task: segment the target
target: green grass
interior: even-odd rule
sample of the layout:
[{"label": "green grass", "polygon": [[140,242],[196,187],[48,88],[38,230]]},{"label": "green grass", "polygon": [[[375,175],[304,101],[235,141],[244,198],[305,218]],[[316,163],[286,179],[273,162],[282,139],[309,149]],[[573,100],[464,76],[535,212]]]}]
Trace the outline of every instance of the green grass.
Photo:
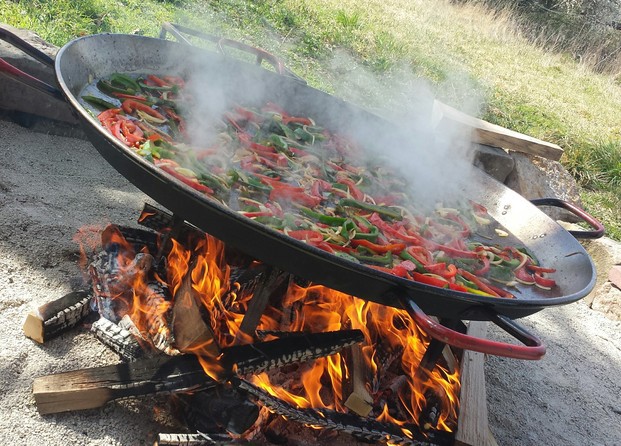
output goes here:
[{"label": "green grass", "polygon": [[524,28],[524,17],[513,10],[498,8],[492,10],[478,2],[372,0],[365,2],[346,0],[295,1],[291,0],[176,0],[90,0],[18,1],[0,0],[0,21],[35,31],[45,39],[59,46],[80,35],[102,32],[137,33],[156,37],[163,21],[172,21],[259,46],[279,56],[297,73],[315,87],[372,108],[390,107],[394,113],[416,99],[410,92],[424,78],[438,98],[454,106],[475,113],[494,123],[561,145],[566,151],[562,161],[584,187],[583,200],[588,210],[605,223],[611,237],[621,240],[618,212],[621,193],[621,86],[616,73],[621,72],[621,61],[615,72],[613,56],[607,57],[607,69],[596,73],[597,64],[584,62],[595,58],[598,42],[591,42],[589,51],[563,44],[561,31],[572,24],[567,20],[544,33],[536,27]]}]

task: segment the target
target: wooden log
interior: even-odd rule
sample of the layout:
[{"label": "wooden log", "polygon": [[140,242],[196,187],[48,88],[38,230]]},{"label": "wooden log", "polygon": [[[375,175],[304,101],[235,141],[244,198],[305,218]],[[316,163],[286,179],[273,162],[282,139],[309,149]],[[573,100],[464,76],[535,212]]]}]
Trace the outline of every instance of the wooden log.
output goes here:
[{"label": "wooden log", "polygon": [[446,126],[461,127],[466,131],[470,131],[473,142],[539,156],[556,161],[560,159],[564,152],[560,146],[525,135],[468,115],[435,99],[432,114],[432,125],[440,131]]},{"label": "wooden log", "polygon": [[85,291],[73,291],[54,301],[45,304],[28,314],[23,326],[23,331],[26,336],[39,343],[43,343],[66,330],[75,326],[83,320],[92,310],[90,305],[92,297],[92,293]]},{"label": "wooden log", "polygon": [[373,398],[367,388],[367,383],[371,375],[365,362],[361,345],[356,343],[348,349],[342,352],[341,356],[348,370],[348,377],[343,377],[342,391],[343,393],[344,406],[361,416],[367,417],[373,408]]},{"label": "wooden log", "polygon": [[207,311],[199,304],[200,298],[197,292],[192,285],[192,270],[197,265],[194,259],[190,264],[187,272],[174,298],[174,305],[172,311],[172,324],[176,347],[183,352],[194,352],[215,357],[220,354],[220,349],[211,327],[203,318],[202,311]]},{"label": "wooden log", "polygon": [[[197,433],[193,434],[181,433],[159,433],[156,441],[155,441],[154,446],[232,446],[240,443],[235,441],[229,436],[225,434]],[[247,445],[250,443],[245,443],[243,444]]]},{"label": "wooden log", "polygon": [[241,341],[244,338],[255,338],[255,331],[268,304],[274,295],[279,292],[284,293],[285,290],[282,290],[282,285],[291,278],[291,275],[276,268],[269,267],[263,275],[264,279],[258,286],[251,299],[246,312],[240,326],[239,332],[236,335],[237,341]]},{"label": "wooden log", "polygon": [[133,334],[128,330],[117,324],[102,317],[91,325],[91,330],[102,343],[110,348],[116,353],[125,361],[134,361],[144,356],[145,352],[138,342]]},{"label": "wooden log", "polygon": [[36,378],[33,383],[33,393],[39,414],[47,414],[78,410],[98,408],[113,400],[123,398],[162,393],[196,390],[215,384],[206,374],[195,355],[184,355],[174,357],[160,356],[155,358],[141,359],[133,362],[60,373]]},{"label": "wooden log", "polygon": [[[455,446],[498,446],[489,428],[485,383],[484,366],[484,354],[466,350],[463,354],[460,378],[461,382],[460,403],[458,426],[455,437]],[[478,337],[484,337],[487,330],[487,322],[470,321],[467,335]]]}]

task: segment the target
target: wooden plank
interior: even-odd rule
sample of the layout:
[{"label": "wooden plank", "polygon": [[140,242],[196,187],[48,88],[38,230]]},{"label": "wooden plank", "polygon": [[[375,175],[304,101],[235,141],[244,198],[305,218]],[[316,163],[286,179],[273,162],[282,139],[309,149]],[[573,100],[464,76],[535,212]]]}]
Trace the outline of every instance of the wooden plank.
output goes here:
[{"label": "wooden plank", "polygon": [[502,127],[474,117],[460,111],[441,102],[436,100],[434,103],[432,114],[432,122],[435,128],[443,128],[450,125],[463,127],[465,131],[471,130],[471,137],[473,142],[539,156],[556,161],[560,159],[564,152],[560,146]]},{"label": "wooden plank", "polygon": [[[489,428],[485,383],[484,366],[484,353],[464,351],[462,359],[462,365],[460,378],[461,382],[460,403],[458,426],[455,438],[455,446],[498,446]],[[471,321],[468,328],[468,335],[484,338],[487,330],[487,322]]]}]

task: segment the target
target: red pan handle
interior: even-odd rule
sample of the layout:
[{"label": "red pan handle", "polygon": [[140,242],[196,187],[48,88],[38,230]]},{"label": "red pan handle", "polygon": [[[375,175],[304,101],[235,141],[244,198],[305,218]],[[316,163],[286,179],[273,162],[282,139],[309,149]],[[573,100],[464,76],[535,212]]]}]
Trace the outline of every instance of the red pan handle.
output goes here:
[{"label": "red pan handle", "polygon": [[594,229],[591,231],[572,231],[574,230],[567,231],[576,238],[591,239],[596,239],[602,237],[605,231],[603,224],[582,209],[566,201],[556,198],[543,198],[541,199],[537,199],[529,200],[536,206],[550,206],[559,207],[567,210],[585,222]]},{"label": "red pan handle", "polygon": [[[64,97],[60,91],[55,87],[17,68],[5,60],[0,57],[0,71],[8,75],[12,78],[22,83],[47,94],[61,101],[65,101]],[[22,39],[7,29],[0,27],[0,39],[5,41],[15,47],[47,66],[54,69],[54,60],[49,56]]]},{"label": "red pan handle", "polygon": [[526,330],[523,326],[504,316],[496,314],[490,316],[490,320],[524,344],[518,345],[478,338],[452,330],[433,320],[421,310],[411,298],[401,300],[406,310],[420,328],[432,338],[449,345],[460,348],[492,355],[507,357],[516,359],[535,360],[541,359],[547,350],[540,339]]}]

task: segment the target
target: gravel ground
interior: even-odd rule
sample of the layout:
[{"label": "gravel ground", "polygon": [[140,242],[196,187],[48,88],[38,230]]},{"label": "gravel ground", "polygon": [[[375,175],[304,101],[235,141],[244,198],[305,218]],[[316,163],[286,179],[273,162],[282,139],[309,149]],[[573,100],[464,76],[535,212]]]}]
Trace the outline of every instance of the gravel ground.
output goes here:
[{"label": "gravel ground", "polygon": [[[42,417],[38,414],[31,393],[33,378],[51,373],[117,362],[117,357],[99,344],[85,328],[75,329],[41,346],[24,337],[21,326],[29,311],[70,291],[80,280],[81,274],[77,265],[78,249],[72,239],[79,228],[111,222],[132,225],[147,198],[112,169],[87,141],[32,132],[10,122],[0,121],[0,320],[2,347],[0,351],[0,443],[11,445],[130,445],[151,444],[155,434],[165,429],[169,422],[157,409],[162,401],[151,399],[111,403],[102,409]],[[543,312],[522,321],[547,342],[548,352],[542,361],[530,362],[491,357],[486,362],[487,386],[491,429],[499,445],[600,445],[615,446],[621,443],[621,323],[607,319],[581,302]],[[502,332],[490,327],[488,337],[506,339]]]}]

